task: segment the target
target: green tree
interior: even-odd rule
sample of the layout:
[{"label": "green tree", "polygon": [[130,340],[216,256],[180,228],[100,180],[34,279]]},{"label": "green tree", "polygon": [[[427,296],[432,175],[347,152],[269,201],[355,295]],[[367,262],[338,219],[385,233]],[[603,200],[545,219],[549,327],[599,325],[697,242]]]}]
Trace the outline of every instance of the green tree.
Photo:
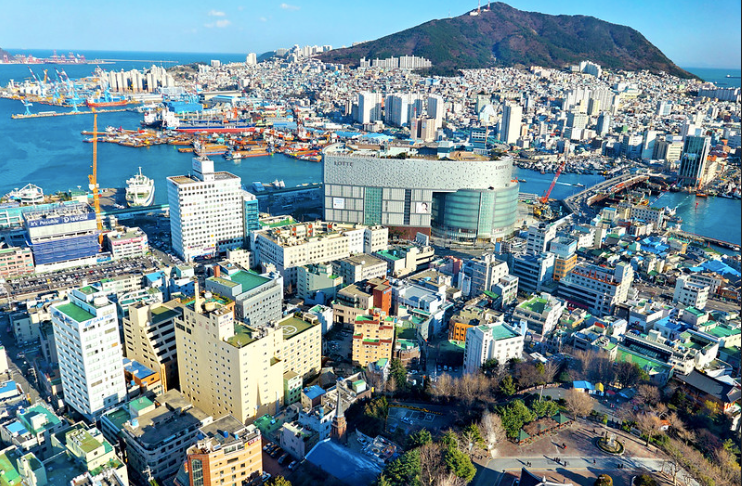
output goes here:
[{"label": "green tree", "polygon": [[500,383],[499,388],[500,393],[506,396],[513,396],[516,392],[514,381],[510,374],[504,376]]},{"label": "green tree", "polygon": [[432,436],[430,432],[426,429],[422,429],[418,431],[409,435],[406,442],[406,449],[409,450],[414,449],[423,445],[432,443]]},{"label": "green tree", "polygon": [[420,462],[417,450],[413,450],[407,452],[387,466],[383,474],[388,482],[392,486],[420,486]]},{"label": "green tree", "polygon": [[445,432],[441,438],[441,443],[448,447],[458,447],[459,439],[457,435],[453,430],[450,429]]},{"label": "green tree", "polygon": [[484,362],[481,367],[481,372],[487,376],[492,376],[497,371],[499,367],[499,361],[495,358],[491,358]]},{"label": "green tree", "polygon": [[525,424],[531,422],[536,418],[536,414],[531,411],[521,400],[515,400],[507,406],[499,410],[499,413],[502,419],[502,424],[509,438],[510,437],[516,437],[518,433]]},{"label": "green tree", "polygon": [[476,447],[484,449],[485,445],[485,441],[481,434],[480,428],[477,424],[473,423],[468,425],[464,428],[462,432],[462,436],[466,443],[472,443]]},{"label": "green tree", "polygon": [[393,359],[391,363],[390,370],[390,377],[394,379],[398,389],[404,389],[407,385],[407,372],[402,362],[398,359]]},{"label": "green tree", "polygon": [[453,447],[449,447],[444,454],[444,462],[449,469],[458,477],[462,479],[468,483],[473,479],[476,473],[476,469],[473,465],[469,456],[458,449]]},{"label": "green tree", "polygon": [[634,486],[658,486],[658,482],[651,476],[647,474],[643,474],[636,477],[634,482]]},{"label": "green tree", "polygon": [[277,476],[274,478],[272,478],[270,482],[269,481],[270,486],[292,486],[290,481],[289,481],[282,476]]},{"label": "green tree", "polygon": [[558,410],[558,406],[555,402],[547,400],[537,400],[533,402],[531,407],[538,417],[550,417],[556,414]]},{"label": "green tree", "polygon": [[389,406],[387,399],[383,396],[373,400],[364,406],[363,412],[364,420],[360,421],[359,428],[368,435],[375,436],[383,432],[385,423],[388,416]]},{"label": "green tree", "polygon": [[613,482],[612,477],[606,474],[602,474],[597,477],[595,481],[594,486],[613,486]]}]

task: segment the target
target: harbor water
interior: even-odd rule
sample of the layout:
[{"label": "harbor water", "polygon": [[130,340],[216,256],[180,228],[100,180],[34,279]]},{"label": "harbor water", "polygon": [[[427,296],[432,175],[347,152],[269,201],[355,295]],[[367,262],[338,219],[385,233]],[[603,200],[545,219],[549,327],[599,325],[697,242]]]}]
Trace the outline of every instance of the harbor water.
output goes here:
[{"label": "harbor water", "polygon": [[[25,109],[19,101],[0,99],[0,195],[30,183],[38,185],[47,193],[80,188],[87,189],[92,160],[92,144],[84,142],[83,130],[93,130],[93,115],[84,115],[12,120],[11,114],[22,113]],[[165,145],[137,148],[101,143],[98,147],[99,186],[103,188],[123,188],[126,180],[142,168],[142,173],[155,180],[157,204],[167,203],[166,177],[174,175],[188,174],[191,170],[192,154],[178,152],[178,146]],[[651,205],[677,207],[677,215],[683,219],[682,230],[738,244],[742,243],[739,224],[742,214],[740,201],[713,197],[703,199],[683,193],[665,193]],[[278,154],[271,156],[249,158],[231,162],[219,156],[213,157],[216,169],[228,171],[240,176],[244,185],[249,189],[253,182],[269,183],[275,180],[283,180],[287,187],[322,181],[322,164],[298,160]],[[241,55],[149,53],[109,53],[81,51],[87,58],[171,60],[181,63],[219,59],[224,62],[245,60]],[[575,174],[561,175],[550,197],[558,199],[565,198],[603,180],[601,175]],[[516,168],[513,177],[526,180],[521,185],[521,192],[544,195],[554,175]],[[137,112],[99,113],[98,129],[103,132],[107,126],[137,129],[142,116]],[[26,65],[0,65],[0,84],[6,85],[9,79],[22,80],[30,75]],[[96,65],[64,65],[67,74],[73,78],[91,74]],[[128,69],[148,67],[152,62],[127,61],[101,65],[106,69]],[[70,111],[62,108],[41,105],[33,107],[33,111]],[[36,73],[53,68],[49,66],[32,66]],[[34,51],[36,56],[48,56],[52,52]]]}]

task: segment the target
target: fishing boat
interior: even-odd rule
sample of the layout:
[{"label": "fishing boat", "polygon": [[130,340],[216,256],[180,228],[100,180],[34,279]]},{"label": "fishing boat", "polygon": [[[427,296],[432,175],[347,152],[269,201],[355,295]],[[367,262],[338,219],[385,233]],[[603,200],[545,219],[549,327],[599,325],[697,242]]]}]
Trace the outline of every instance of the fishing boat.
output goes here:
[{"label": "fishing boat", "polygon": [[154,201],[155,188],[153,180],[142,174],[141,167],[139,167],[139,172],[131,178],[127,180],[126,193],[126,202],[129,207],[142,207],[151,206]]},{"label": "fishing boat", "polygon": [[698,190],[695,194],[696,197],[705,198],[709,197],[708,196],[708,194],[706,192]]}]

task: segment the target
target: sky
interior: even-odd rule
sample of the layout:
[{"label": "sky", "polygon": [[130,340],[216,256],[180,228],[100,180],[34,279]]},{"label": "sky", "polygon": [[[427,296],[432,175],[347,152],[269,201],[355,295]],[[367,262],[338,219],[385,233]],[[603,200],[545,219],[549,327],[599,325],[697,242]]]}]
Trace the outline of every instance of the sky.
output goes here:
[{"label": "sky", "polygon": [[[4,3],[0,22],[0,47],[11,49],[56,49],[62,52],[79,50],[231,53],[264,52],[294,45],[330,45],[338,47],[356,42],[375,39],[433,19],[460,15],[476,7],[477,1],[425,0],[376,0],[372,2],[359,2],[352,0],[243,0],[205,1],[201,0],[157,1],[129,0],[112,2],[97,0],[24,0]],[[740,0],[624,0],[620,2],[565,0],[509,0],[508,4],[519,9],[549,14],[588,15],[636,29],[680,67],[723,68],[739,68],[742,63],[741,4]]]}]

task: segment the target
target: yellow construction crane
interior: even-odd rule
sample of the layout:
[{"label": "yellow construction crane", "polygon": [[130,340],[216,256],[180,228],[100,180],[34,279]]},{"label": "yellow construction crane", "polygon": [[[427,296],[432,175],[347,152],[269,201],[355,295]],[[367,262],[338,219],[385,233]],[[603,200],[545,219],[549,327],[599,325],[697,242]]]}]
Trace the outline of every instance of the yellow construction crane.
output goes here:
[{"label": "yellow construction crane", "polygon": [[93,157],[92,174],[88,176],[90,184],[90,188],[93,192],[93,196],[94,208],[96,216],[97,229],[99,230],[99,242],[102,242],[103,237],[102,232],[103,227],[102,222],[102,217],[101,213],[99,191],[97,177],[97,140],[98,136],[97,127],[97,114],[95,108],[90,108],[94,113],[94,118],[93,137],[92,141],[93,147]]}]

